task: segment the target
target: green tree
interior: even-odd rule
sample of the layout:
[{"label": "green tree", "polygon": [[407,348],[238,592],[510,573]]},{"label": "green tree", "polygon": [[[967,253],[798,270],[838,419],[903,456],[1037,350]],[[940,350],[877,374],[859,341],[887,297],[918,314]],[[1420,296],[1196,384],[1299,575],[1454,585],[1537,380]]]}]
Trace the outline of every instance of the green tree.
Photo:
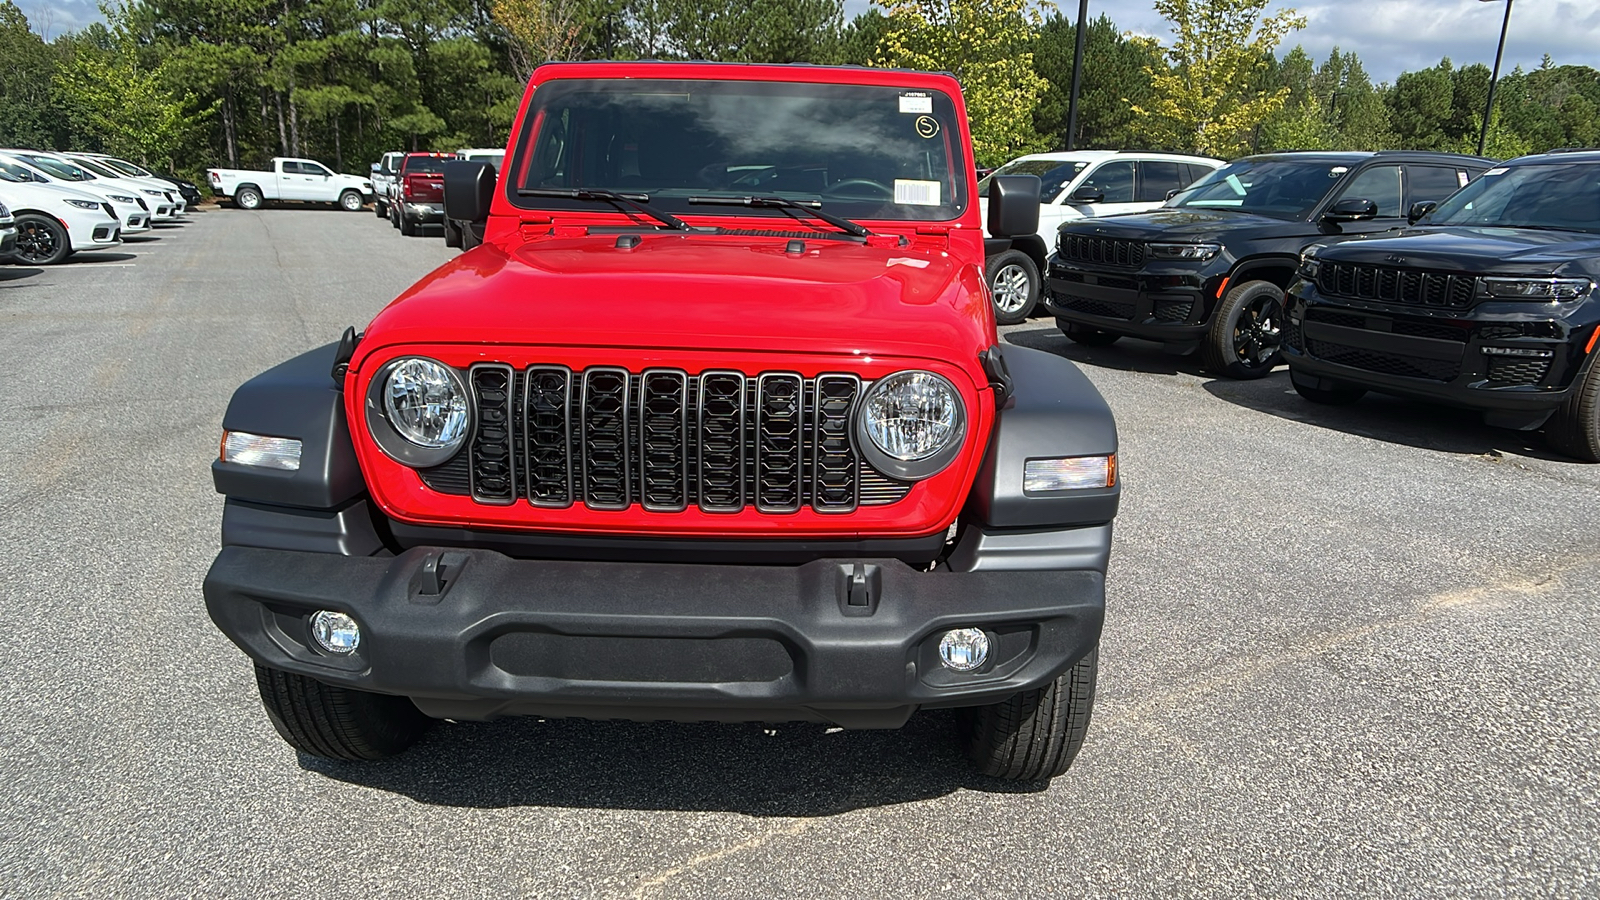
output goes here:
[{"label": "green tree", "polygon": [[1447,57],[1437,67],[1401,73],[1385,96],[1396,146],[1403,149],[1440,150],[1450,143],[1444,131],[1452,112],[1454,88],[1452,76],[1453,66]]},{"label": "green tree", "polygon": [[0,59],[5,61],[0,67],[0,146],[39,148],[53,146],[64,135],[63,114],[54,91],[54,77],[57,66],[56,55],[44,41],[30,30],[27,18],[12,0],[5,0],[0,5]]},{"label": "green tree", "polygon": [[876,7],[868,9],[845,25],[841,35],[836,61],[848,65],[871,65],[876,59],[878,47],[888,27],[888,18]]},{"label": "green tree", "polygon": [[1286,33],[1304,27],[1306,21],[1291,8],[1270,16],[1262,16],[1270,0],[1155,0],[1155,9],[1172,23],[1176,39],[1166,54],[1171,65],[1149,68],[1156,97],[1148,104],[1134,106],[1134,112],[1143,117],[1140,132],[1157,146],[1182,148],[1225,158],[1240,154],[1254,143],[1257,130],[1287,101],[1289,87],[1262,88],[1263,75],[1271,72],[1273,52]]},{"label": "green tree", "polygon": [[113,20],[113,44],[109,49],[82,43],[65,59],[55,75],[55,88],[68,98],[82,117],[83,126],[101,147],[150,165],[173,169],[178,152],[188,140],[191,132],[213,111],[208,107],[193,112],[188,98],[176,94],[164,81],[159,67],[151,69],[141,65],[132,36]]},{"label": "green tree", "polygon": [[[1122,33],[1106,14],[1090,22],[1086,30],[1083,77],[1081,81],[1075,147],[1112,149],[1132,146],[1138,143],[1133,107],[1149,104],[1154,97],[1150,71],[1161,64],[1161,48],[1155,40]],[[1034,114],[1034,126],[1039,133],[1050,136],[1055,146],[1065,146],[1070,106],[1070,89],[1076,37],[1076,24],[1057,11],[1045,19],[1036,42],[1034,71],[1049,83]]]},{"label": "green tree", "polygon": [[1033,129],[1033,111],[1050,84],[1033,69],[1034,37],[1043,20],[1037,8],[1022,0],[873,0],[886,11],[887,26],[879,46],[876,65],[951,72],[961,80],[978,163],[997,166],[1014,156],[1047,148],[1049,141]]}]

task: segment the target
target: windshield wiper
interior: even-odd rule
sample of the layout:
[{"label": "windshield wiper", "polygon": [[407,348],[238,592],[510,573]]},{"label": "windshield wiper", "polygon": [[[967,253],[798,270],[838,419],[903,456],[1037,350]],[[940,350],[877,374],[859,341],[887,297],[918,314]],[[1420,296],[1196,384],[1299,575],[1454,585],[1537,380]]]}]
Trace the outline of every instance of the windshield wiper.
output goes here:
[{"label": "windshield wiper", "polygon": [[755,196],[733,197],[709,196],[692,196],[687,199],[690,204],[705,205],[742,206],[752,208],[775,208],[799,210],[850,234],[861,237],[869,237],[873,233],[863,226],[850,220],[821,210],[822,200],[799,201],[780,197],[759,197]]},{"label": "windshield wiper", "polygon": [[590,201],[598,201],[630,206],[675,230],[684,231],[692,230],[688,223],[670,214],[648,206],[649,195],[642,193],[620,193],[606,189],[590,188],[553,189],[537,188],[525,188],[517,190],[518,196],[562,198]]}]

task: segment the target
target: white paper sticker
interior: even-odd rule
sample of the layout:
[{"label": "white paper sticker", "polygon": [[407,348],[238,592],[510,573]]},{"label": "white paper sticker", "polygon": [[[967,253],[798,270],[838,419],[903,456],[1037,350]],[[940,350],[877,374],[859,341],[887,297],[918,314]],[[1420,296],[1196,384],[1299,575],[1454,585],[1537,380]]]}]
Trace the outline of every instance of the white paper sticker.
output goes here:
[{"label": "white paper sticker", "polygon": [[900,94],[899,99],[899,112],[903,114],[931,114],[933,110],[933,100],[930,94],[919,93],[917,94]]},{"label": "white paper sticker", "polygon": [[1496,167],[1488,170],[1483,173],[1482,177],[1491,177],[1505,174],[1509,169],[1505,167]]},{"label": "white paper sticker", "polygon": [[894,200],[895,204],[937,206],[941,204],[940,195],[940,182],[934,181],[895,179],[894,184]]},{"label": "white paper sticker", "polygon": [[1469,183],[1469,174],[1463,170],[1457,170],[1458,184],[1463,187]]}]

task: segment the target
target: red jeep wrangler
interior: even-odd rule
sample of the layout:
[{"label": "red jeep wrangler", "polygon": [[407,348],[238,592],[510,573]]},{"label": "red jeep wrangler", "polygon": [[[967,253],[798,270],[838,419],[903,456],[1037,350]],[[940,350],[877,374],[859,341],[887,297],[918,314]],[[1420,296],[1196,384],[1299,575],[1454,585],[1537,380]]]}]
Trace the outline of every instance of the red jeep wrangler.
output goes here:
[{"label": "red jeep wrangler", "polygon": [[[983,277],[984,251],[965,108],[953,77],[905,71],[683,63],[565,63],[540,66],[528,87],[499,184],[482,163],[451,162],[444,178],[451,218],[473,223],[486,240],[407,290],[364,330],[271,369],[240,387],[227,410],[214,484],[226,496],[221,551],[203,586],[212,620],[255,661],[261,696],[276,730],[299,751],[325,757],[372,760],[407,748],[433,720],[520,715],[718,721],[816,721],[852,728],[897,728],[919,709],[960,708],[972,756],[986,774],[1029,781],[1063,773],[1083,742],[1091,708],[1113,518],[1119,501],[1114,418],[1095,388],[1064,358],[999,342]],[[991,234],[1033,234],[1039,180],[996,177],[988,209]]]}]

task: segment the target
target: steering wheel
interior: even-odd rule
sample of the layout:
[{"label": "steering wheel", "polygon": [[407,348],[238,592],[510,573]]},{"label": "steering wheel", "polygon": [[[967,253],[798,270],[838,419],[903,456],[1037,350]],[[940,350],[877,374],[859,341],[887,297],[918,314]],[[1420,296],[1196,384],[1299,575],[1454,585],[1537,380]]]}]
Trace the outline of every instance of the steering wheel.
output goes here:
[{"label": "steering wheel", "polygon": [[822,196],[848,199],[892,201],[894,197],[893,189],[878,182],[861,178],[843,179],[831,185],[821,192]]}]

